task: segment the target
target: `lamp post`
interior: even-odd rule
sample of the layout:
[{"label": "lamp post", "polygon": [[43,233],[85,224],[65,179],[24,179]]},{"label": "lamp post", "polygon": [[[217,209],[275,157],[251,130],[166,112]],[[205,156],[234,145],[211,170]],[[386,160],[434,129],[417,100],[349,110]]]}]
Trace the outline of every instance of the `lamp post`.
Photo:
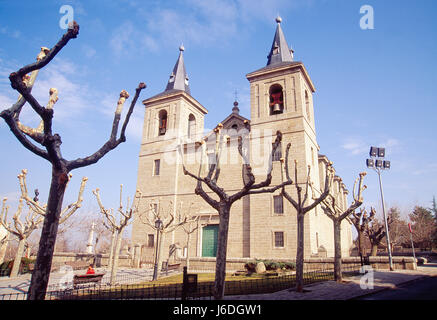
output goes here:
[{"label": "lamp post", "polygon": [[158,218],[155,222],[155,228],[157,231],[156,247],[155,256],[155,260],[153,276],[152,280],[154,281],[157,280],[158,272],[158,266],[159,260],[158,262],[159,252],[159,248],[160,246],[159,241],[159,237],[160,231],[162,227],[162,221]]},{"label": "lamp post", "polygon": [[386,218],[384,199],[382,183],[381,176],[381,171],[390,169],[390,161],[384,160],[383,159],[385,156],[385,148],[371,147],[369,154],[371,158],[366,160],[367,167],[373,169],[377,172],[379,180],[380,189],[382,205],[383,215],[385,227],[387,245],[389,260],[390,271],[394,270],[393,266],[389,234],[387,216]]}]

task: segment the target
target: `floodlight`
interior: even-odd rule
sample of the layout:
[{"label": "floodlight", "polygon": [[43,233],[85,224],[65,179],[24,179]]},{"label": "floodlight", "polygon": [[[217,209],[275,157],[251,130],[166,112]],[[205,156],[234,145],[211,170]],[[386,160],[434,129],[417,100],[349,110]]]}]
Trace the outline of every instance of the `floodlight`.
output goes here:
[{"label": "floodlight", "polygon": [[369,155],[372,157],[376,157],[378,152],[378,148],[374,147],[371,147],[370,150]]},{"label": "floodlight", "polygon": [[374,160],[372,159],[366,159],[366,163],[368,168],[373,168],[375,165]]},{"label": "floodlight", "polygon": [[378,157],[379,157],[383,158],[385,155],[385,148],[377,148],[378,150]]},{"label": "floodlight", "polygon": [[376,160],[375,163],[377,168],[382,168],[383,164],[383,161],[381,160]]},{"label": "floodlight", "polygon": [[383,168],[386,169],[390,169],[390,161],[383,161]]}]

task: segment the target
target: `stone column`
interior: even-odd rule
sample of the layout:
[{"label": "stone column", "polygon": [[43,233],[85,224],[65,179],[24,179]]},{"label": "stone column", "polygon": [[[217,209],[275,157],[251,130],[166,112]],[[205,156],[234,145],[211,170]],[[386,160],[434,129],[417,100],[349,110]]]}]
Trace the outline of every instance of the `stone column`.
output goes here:
[{"label": "stone column", "polygon": [[140,268],[140,246],[139,244],[135,244],[134,246],[133,259],[133,268]]},{"label": "stone column", "polygon": [[93,221],[91,228],[88,240],[86,251],[86,253],[91,254],[92,254],[94,250],[93,249],[93,244],[94,232],[95,224]]}]

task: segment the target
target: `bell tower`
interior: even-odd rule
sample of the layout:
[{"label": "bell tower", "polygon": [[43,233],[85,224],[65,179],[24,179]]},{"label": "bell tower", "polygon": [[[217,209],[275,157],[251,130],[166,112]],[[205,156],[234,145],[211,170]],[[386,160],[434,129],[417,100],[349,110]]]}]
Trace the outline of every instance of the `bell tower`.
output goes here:
[{"label": "bell tower", "polygon": [[[273,158],[273,177],[272,186],[281,183],[281,168],[279,158],[284,157],[287,144],[291,143],[289,159],[289,170],[293,182],[304,186],[307,178],[308,166],[311,166],[311,180],[314,184],[316,189],[320,189],[320,184],[318,162],[318,152],[319,148],[316,137],[313,104],[313,95],[315,88],[303,63],[299,61],[294,61],[294,52],[288,45],[281,27],[282,18],[276,17],[277,25],[271,48],[267,58],[267,66],[245,75],[250,83],[251,117],[251,139],[252,147],[251,156],[254,169],[258,166],[265,166],[268,159],[269,151],[275,138],[276,131],[280,130],[283,136],[281,148]],[[273,195],[267,194],[257,195],[257,199],[250,200],[257,203],[257,215],[267,215],[263,218],[259,217],[250,220],[258,220],[269,221],[273,230],[272,234],[281,233],[285,243],[283,248],[277,250],[277,258],[291,256],[296,249],[296,230],[287,229],[283,226],[292,226],[296,229],[296,215],[294,207],[284,199],[284,214],[280,215],[270,214],[272,205],[276,201],[281,201],[279,191]],[[305,257],[317,252],[316,235],[312,221],[315,214],[313,209],[305,220]],[[257,248],[263,248],[263,242],[251,244],[251,256],[259,256]],[[251,239],[273,238],[268,234],[262,235],[254,234]],[[294,182],[294,160],[297,160],[298,178]],[[286,189],[292,196],[296,196],[294,184]],[[251,230],[260,230],[255,226],[251,226]],[[260,153],[264,160],[257,159]],[[275,245],[271,248],[275,252]],[[253,150],[261,150],[259,153]]]},{"label": "bell tower", "polygon": [[[177,161],[179,144],[197,141],[203,135],[204,125],[204,117],[207,111],[191,94],[188,76],[185,67],[183,53],[185,49],[181,44],[179,54],[164,91],[143,101],[145,108],[142,139],[139,157],[137,187],[142,193],[142,200],[140,204],[140,212],[147,211],[151,203],[159,210],[158,206],[167,208],[171,202],[175,207],[178,202],[177,196],[179,191],[181,177],[180,166]],[[153,240],[154,231],[138,221],[136,216],[132,231],[132,242],[137,243],[142,243],[149,237]],[[146,247],[140,255],[153,255],[152,248]],[[167,239],[171,243],[171,239]]]}]

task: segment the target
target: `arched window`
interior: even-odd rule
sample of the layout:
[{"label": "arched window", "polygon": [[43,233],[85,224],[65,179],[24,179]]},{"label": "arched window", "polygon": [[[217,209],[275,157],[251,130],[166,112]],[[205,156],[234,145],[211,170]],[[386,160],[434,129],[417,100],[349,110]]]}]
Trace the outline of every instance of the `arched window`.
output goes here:
[{"label": "arched window", "polygon": [[195,136],[196,132],[196,120],[193,114],[190,114],[188,120],[188,138],[193,138]]},{"label": "arched window", "polygon": [[278,84],[275,84],[270,87],[269,92],[269,107],[270,115],[279,114],[283,113],[284,108],[283,95],[283,91],[282,87]]},{"label": "arched window", "polygon": [[159,128],[158,135],[165,135],[167,128],[167,111],[165,110],[161,110],[159,113]]},{"label": "arched window", "polygon": [[308,120],[311,120],[310,111],[310,107],[309,96],[307,91],[305,91],[305,102],[306,112]]}]

